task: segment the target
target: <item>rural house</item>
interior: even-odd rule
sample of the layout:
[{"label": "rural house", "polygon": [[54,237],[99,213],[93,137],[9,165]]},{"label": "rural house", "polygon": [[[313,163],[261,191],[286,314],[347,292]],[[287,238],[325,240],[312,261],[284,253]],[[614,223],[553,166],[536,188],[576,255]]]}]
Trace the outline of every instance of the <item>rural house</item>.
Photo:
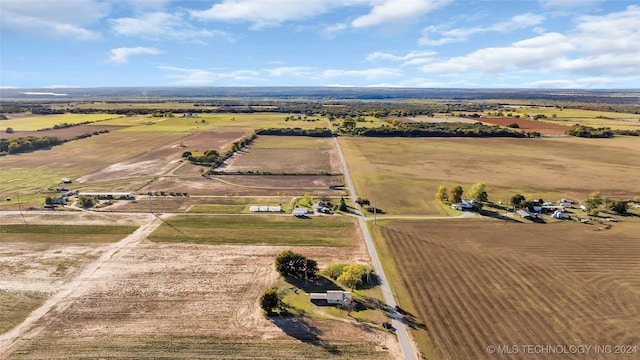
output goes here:
[{"label": "rural house", "polygon": [[326,301],[327,304],[335,304],[342,305],[351,301],[352,299],[352,295],[350,292],[346,292],[341,290],[329,290],[325,293],[310,293],[310,299],[313,303],[314,300],[319,301]]}]

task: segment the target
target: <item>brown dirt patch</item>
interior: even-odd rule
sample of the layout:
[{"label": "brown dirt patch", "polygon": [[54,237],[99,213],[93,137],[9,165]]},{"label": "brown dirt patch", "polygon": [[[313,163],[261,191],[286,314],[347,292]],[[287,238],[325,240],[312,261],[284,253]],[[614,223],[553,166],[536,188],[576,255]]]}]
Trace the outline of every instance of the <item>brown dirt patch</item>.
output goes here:
[{"label": "brown dirt patch", "polygon": [[[133,347],[157,339],[166,339],[166,344],[179,343],[194,351],[201,347],[200,342],[206,338],[208,344],[242,341],[253,347],[263,341],[280,342],[294,354],[300,354],[297,343],[318,345],[318,351],[335,348],[332,341],[342,344],[351,341],[373,349],[385,343],[394,351],[398,351],[393,339],[388,333],[361,326],[356,323],[304,318],[268,319],[263,316],[258,306],[258,298],[264,289],[275,284],[278,276],[273,266],[274,255],[289,247],[247,246],[215,246],[184,244],[159,244],[142,241],[120,249],[82,279],[82,283],[34,323],[34,331],[15,348],[17,357],[65,357],[65,351],[87,356],[97,351],[105,357],[119,353],[123,347]],[[316,247],[297,247],[296,251],[317,260],[321,267],[334,262],[363,262],[369,258],[361,241],[358,246],[343,248],[337,253],[334,248]],[[31,290],[54,291],[62,285],[52,276],[50,272],[12,275],[7,280],[24,283]],[[45,252],[16,243],[14,252],[22,245],[29,261],[41,263],[58,250],[60,255],[85,251],[65,244],[56,244],[57,248]],[[139,353],[161,356],[171,354],[176,349],[160,346]],[[13,256],[9,250],[0,253],[0,260],[4,261]],[[385,351],[374,357],[389,358],[395,356]],[[115,339],[120,344],[112,349],[110,344]],[[86,350],[77,346],[77,340],[86,345]],[[212,356],[208,351],[201,356]],[[214,351],[225,349],[221,346]]]},{"label": "brown dirt patch", "polygon": [[[496,355],[486,351],[488,345],[592,345],[611,344],[638,345],[640,338],[640,248],[637,234],[638,219],[615,224],[609,231],[594,231],[594,227],[577,223],[535,224],[506,224],[495,221],[455,221],[395,222],[380,226],[387,244],[386,248],[394,259],[409,298],[400,299],[400,304],[409,303],[415,306],[418,318],[425,323],[427,330],[420,330],[417,337],[429,335],[437,349],[421,349],[438,355],[441,359],[493,359]],[[563,359],[566,355],[537,354],[536,359]],[[596,359],[611,358],[609,354],[592,353],[583,358]]]},{"label": "brown dirt patch", "polygon": [[562,125],[526,119],[514,118],[481,118],[476,120],[483,122],[496,125],[505,126],[513,123],[517,123],[520,130],[533,131],[539,132],[546,135],[564,135],[566,130],[570,127]]}]

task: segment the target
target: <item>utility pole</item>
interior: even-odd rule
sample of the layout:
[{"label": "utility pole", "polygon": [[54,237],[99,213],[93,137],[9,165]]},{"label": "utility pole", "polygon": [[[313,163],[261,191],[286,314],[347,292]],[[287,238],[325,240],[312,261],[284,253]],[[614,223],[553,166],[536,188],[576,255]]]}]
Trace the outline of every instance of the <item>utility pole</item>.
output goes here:
[{"label": "utility pole", "polygon": [[378,224],[377,223],[377,215],[376,198],[374,194],[373,201],[374,199],[373,203],[374,217],[374,225]]},{"label": "utility pole", "polygon": [[19,210],[21,217],[22,217],[25,224],[25,226],[29,227],[28,226],[26,219],[22,211],[21,205],[21,201],[19,191],[17,191],[18,203]]},{"label": "utility pole", "polygon": [[153,214],[152,205],[152,195],[150,185],[150,183],[149,182],[148,189],[149,207],[149,211],[152,215]]}]

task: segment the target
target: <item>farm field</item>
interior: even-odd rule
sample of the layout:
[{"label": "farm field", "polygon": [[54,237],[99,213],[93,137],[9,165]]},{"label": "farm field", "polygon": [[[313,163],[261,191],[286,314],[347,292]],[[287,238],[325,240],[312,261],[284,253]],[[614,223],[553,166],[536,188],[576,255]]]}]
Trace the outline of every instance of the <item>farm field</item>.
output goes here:
[{"label": "farm field", "polygon": [[[547,345],[588,345],[611,344],[637,346],[640,342],[640,242],[638,235],[640,220],[631,216],[614,225],[608,230],[596,231],[596,226],[576,223],[536,224],[518,224],[487,220],[461,221],[380,221],[378,226],[371,226],[378,249],[387,269],[398,269],[391,274],[400,306],[425,324],[412,329],[423,354],[430,359],[493,359],[498,355],[487,352],[487,346],[540,344]],[[569,355],[565,354],[525,354],[521,353],[508,356],[515,359],[610,359],[612,354]],[[634,359],[636,355],[618,355],[626,359]]]},{"label": "farm field", "polygon": [[278,174],[334,174],[342,172],[341,165],[331,139],[327,138],[319,138],[279,136],[260,136],[249,145],[249,146],[226,161],[222,171],[227,172],[244,172],[248,171]]},{"label": "farm field", "polygon": [[553,123],[519,118],[482,118],[478,120],[487,123],[496,125],[505,126],[514,123],[518,124],[519,128],[517,129],[533,132],[539,132],[544,135],[564,135],[565,131],[569,129],[569,126],[561,125]]},{"label": "farm field", "polygon": [[[191,221],[188,217],[163,219],[179,230],[188,230],[182,225],[201,226],[206,222],[238,229],[245,227],[253,229],[253,240],[242,245],[213,245],[189,243],[189,238],[174,235],[171,243],[150,241],[140,238],[114,254],[81,281],[72,281],[66,286],[74,286],[74,291],[61,299],[59,304],[35,322],[24,339],[20,340],[9,358],[16,359],[95,357],[131,356],[146,358],[154,357],[299,358],[322,358],[350,359],[362,356],[373,359],[395,359],[398,350],[390,333],[348,321],[314,317],[264,318],[258,305],[258,298],[263,290],[277,283],[278,275],[273,265],[275,255],[291,246],[255,246],[261,243],[264,232],[272,231],[281,220],[293,236],[300,235],[311,241],[316,235],[303,231],[305,220],[286,217],[258,220],[258,225],[252,227],[254,216],[246,216],[241,220],[196,216]],[[346,247],[308,246],[295,246],[294,250],[317,260],[320,267],[335,262],[368,263],[368,254],[352,218],[317,220],[319,232],[341,231],[333,235],[350,242]],[[110,244],[87,243],[86,249],[69,240],[60,239],[46,251],[38,250],[28,237],[11,241],[11,249],[3,247],[0,262],[12,260],[16,249],[23,248],[24,260],[28,257],[33,264],[45,264],[53,254],[82,256],[89,248],[94,258],[111,248]],[[65,278],[48,271],[37,273],[29,272],[4,275],[0,292],[4,300],[16,299],[16,295],[5,296],[3,290],[11,283],[20,285],[23,296],[32,296],[26,291],[50,293],[61,286]],[[43,222],[43,226],[56,222],[81,224],[85,221],[96,226],[112,220],[121,224],[136,222],[142,224],[153,218],[143,214],[133,218],[126,214],[83,214],[73,222],[74,214],[54,213],[48,216],[29,213],[27,219],[29,223]],[[3,215],[3,223],[17,224],[23,219],[18,215]],[[31,309],[44,299],[33,298]],[[259,228],[262,222],[268,228]],[[198,231],[211,231],[210,227]]]},{"label": "farm field", "polygon": [[639,184],[635,179],[640,163],[640,150],[637,137],[619,137],[611,139],[585,139],[563,138],[521,139],[477,138],[470,139],[452,138],[339,138],[342,147],[359,196],[372,200],[375,195],[377,206],[389,214],[444,214],[442,208],[433,202],[439,184],[449,187],[459,184],[465,189],[477,181],[486,183],[490,201],[507,203],[513,194],[520,193],[527,198],[541,198],[556,201],[562,198],[584,200],[592,191],[600,191],[602,195],[614,198],[632,198],[640,192]]},{"label": "farm field", "polygon": [[122,126],[110,125],[103,125],[99,123],[97,125],[91,124],[73,126],[68,128],[37,131],[16,131],[13,133],[6,133],[6,131],[0,131],[0,139],[7,139],[32,136],[39,137],[46,137],[44,136],[56,137],[67,140],[84,134],[102,131],[115,131],[123,128]]},{"label": "farm field", "polygon": [[[352,247],[358,245],[362,240],[354,219],[340,216],[315,216],[305,219],[301,219],[288,215],[227,215],[203,216],[189,215],[169,219],[159,228],[149,236],[149,240],[156,242],[210,244],[247,244],[270,245]],[[210,230],[215,227],[214,233]]]}]

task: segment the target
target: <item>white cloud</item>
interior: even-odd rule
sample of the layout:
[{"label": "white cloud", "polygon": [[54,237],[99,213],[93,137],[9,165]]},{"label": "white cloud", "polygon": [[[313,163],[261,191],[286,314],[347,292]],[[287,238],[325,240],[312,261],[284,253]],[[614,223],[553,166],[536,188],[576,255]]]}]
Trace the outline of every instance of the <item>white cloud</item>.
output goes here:
[{"label": "white cloud", "polygon": [[162,12],[147,13],[136,18],[122,18],[112,19],[111,21],[114,32],[118,35],[140,37],[148,39],[170,39],[185,40],[198,38],[219,36],[231,40],[226,33],[222,31],[197,29],[191,25],[184,18],[184,14],[173,14]]},{"label": "white cloud", "polygon": [[111,57],[108,59],[112,62],[119,63],[126,63],[129,57],[133,55],[140,55],[144,54],[153,55],[157,55],[161,53],[161,51],[157,49],[153,48],[145,47],[136,47],[132,48],[126,47],[120,47],[122,48],[111,49]]},{"label": "white cloud", "polygon": [[348,77],[363,77],[370,80],[387,77],[394,77],[401,76],[402,72],[398,69],[388,68],[372,68],[374,69],[354,70],[328,69],[321,72],[320,76],[323,78]]},{"label": "white cloud", "polygon": [[604,1],[602,0],[539,0],[539,1],[543,7],[548,8],[570,9],[571,8],[593,6]]},{"label": "white cloud", "polygon": [[421,16],[448,3],[448,0],[387,0],[380,2],[374,2],[374,5],[369,14],[361,16],[353,20],[350,24],[355,28],[360,28],[379,25],[391,22],[395,23],[415,20]]},{"label": "white cloud", "polygon": [[366,60],[369,61],[383,60],[400,61],[408,62],[416,59],[420,59],[429,58],[435,55],[436,53],[432,51],[412,51],[403,56],[399,56],[383,52],[375,52],[367,55]]},{"label": "white cloud", "polygon": [[239,70],[226,73],[222,72],[214,72],[210,70],[200,69],[183,68],[170,66],[158,66],[158,69],[168,73],[167,77],[175,80],[173,84],[180,85],[209,85],[218,83],[222,80],[231,81],[265,81],[260,76],[259,72],[251,70]]},{"label": "white cloud", "polygon": [[69,37],[79,40],[95,40],[101,36],[98,32],[88,29],[87,26],[95,23],[107,15],[110,7],[107,3],[90,0],[58,1],[38,0],[23,1],[17,0],[1,0],[0,5],[0,11],[2,15],[1,25],[3,30],[21,31],[56,37]]},{"label": "white cloud", "polygon": [[265,71],[269,76],[276,77],[306,77],[313,76],[317,74],[317,70],[311,67],[297,66],[299,67],[280,67],[269,69],[265,69]]},{"label": "white cloud", "polygon": [[253,23],[252,29],[258,29],[270,26],[274,26],[289,20],[300,20],[327,12],[331,8],[339,3],[334,0],[306,0],[302,1],[298,0],[224,0],[223,2],[213,5],[210,9],[199,11],[192,11],[190,16],[202,20],[238,21],[247,21]]},{"label": "white cloud", "polygon": [[[495,23],[487,27],[480,27],[464,28],[448,29],[441,26],[429,26],[423,30],[423,37],[418,40],[419,44],[425,46],[437,46],[452,43],[465,41],[472,35],[477,33],[492,32],[506,32],[538,25],[544,20],[544,16],[529,13],[525,13],[513,17],[507,21]],[[433,38],[432,34],[440,35],[436,38]]]},{"label": "white cloud", "polygon": [[323,30],[322,28],[321,34],[326,38],[331,39],[335,37],[337,33],[341,32],[347,29],[348,29],[348,24],[344,23],[339,23],[328,26],[326,26]]},{"label": "white cloud", "polygon": [[635,53],[636,55],[640,53],[640,6],[629,6],[626,10],[601,16],[585,16],[578,18],[578,23],[576,27],[577,32],[573,36],[574,42],[586,51],[594,53]]},{"label": "white cloud", "polygon": [[575,48],[564,35],[557,33],[550,33],[513,43],[508,47],[485,48],[475,51],[465,56],[451,58],[426,65],[421,68],[425,73],[444,74],[452,74],[468,72],[478,72],[486,75],[500,73],[508,70],[519,69],[542,69],[553,68],[561,57]]}]

